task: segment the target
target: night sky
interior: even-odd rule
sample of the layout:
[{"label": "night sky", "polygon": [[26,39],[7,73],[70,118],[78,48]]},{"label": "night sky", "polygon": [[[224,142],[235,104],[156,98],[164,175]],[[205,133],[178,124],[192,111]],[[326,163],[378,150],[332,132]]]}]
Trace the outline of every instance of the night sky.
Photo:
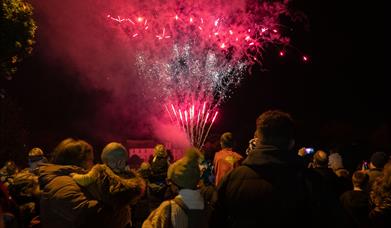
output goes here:
[{"label": "night sky", "polygon": [[[308,25],[295,24],[291,42],[303,53],[307,53],[310,59],[308,63],[303,63],[299,52],[291,51],[283,58],[278,57],[278,49],[270,47],[264,58],[264,65],[253,67],[252,72],[232,94],[230,99],[221,106],[220,115],[212,132],[212,137],[226,131],[232,131],[237,137],[239,150],[244,150],[255,129],[255,120],[264,110],[277,108],[291,113],[298,125],[297,138],[298,147],[305,146],[313,146],[317,148],[328,148],[337,145],[365,158],[365,154],[377,150],[391,150],[391,138],[388,79],[390,71],[386,66],[388,40],[385,33],[385,22],[389,21],[385,13],[384,1],[334,1],[322,1],[302,0],[295,2],[294,6],[303,11],[308,18]],[[89,83],[78,69],[74,69],[72,62],[49,53],[46,42],[50,36],[50,24],[37,5],[35,15],[39,26],[34,54],[23,63],[12,81],[1,81],[4,95],[2,114],[8,124],[1,129],[16,135],[7,139],[7,144],[15,143],[11,153],[9,148],[3,158],[20,158],[16,154],[35,146],[43,147],[48,152],[64,137],[79,137],[91,142],[99,150],[103,144],[111,140],[142,139],[151,138],[148,128],[141,120],[140,106],[132,107],[132,102],[140,98],[136,92],[128,92],[123,99],[129,101],[128,106],[122,102],[122,111],[116,110],[114,106],[106,108],[116,96],[95,86],[84,86]],[[100,119],[102,112],[110,112],[110,117],[105,116]]]}]

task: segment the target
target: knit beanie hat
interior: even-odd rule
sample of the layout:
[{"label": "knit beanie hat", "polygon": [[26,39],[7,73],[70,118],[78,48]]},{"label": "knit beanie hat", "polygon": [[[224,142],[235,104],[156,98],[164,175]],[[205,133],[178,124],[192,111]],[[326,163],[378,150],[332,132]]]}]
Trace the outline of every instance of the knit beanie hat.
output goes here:
[{"label": "knit beanie hat", "polygon": [[185,156],[176,162],[171,165],[168,170],[167,175],[168,179],[172,181],[175,184],[182,188],[187,189],[195,189],[200,179],[200,172],[198,164],[198,160],[200,153],[197,148],[190,148],[185,151]]},{"label": "knit beanie hat", "polygon": [[30,157],[34,157],[43,156],[44,154],[42,150],[43,149],[41,149],[37,147],[33,148],[29,151],[28,157],[29,156]]},{"label": "knit beanie hat", "polygon": [[106,164],[110,161],[112,160],[123,159],[128,159],[128,155],[127,151],[123,145],[119,143],[115,142],[114,142],[107,144],[104,148],[102,152],[101,157],[102,162]]},{"label": "knit beanie hat", "polygon": [[384,166],[388,161],[388,157],[386,153],[382,152],[376,152],[371,156],[370,160],[375,167],[376,165],[376,168],[383,168]]},{"label": "knit beanie hat", "polygon": [[44,155],[44,154],[41,148],[36,147],[32,149],[31,149],[28,154],[28,160],[30,168],[31,171],[35,170],[38,166],[39,164],[43,163],[47,163],[48,161]]}]

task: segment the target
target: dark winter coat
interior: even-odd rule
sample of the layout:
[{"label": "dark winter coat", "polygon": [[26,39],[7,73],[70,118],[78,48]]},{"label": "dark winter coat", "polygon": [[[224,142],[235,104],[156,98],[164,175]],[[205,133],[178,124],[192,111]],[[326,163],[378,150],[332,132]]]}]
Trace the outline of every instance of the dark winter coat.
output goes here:
[{"label": "dark winter coat", "polygon": [[108,218],[110,227],[115,227],[122,228],[131,223],[131,204],[135,204],[138,199],[142,196],[145,190],[145,181],[135,173],[131,171],[124,172],[118,175],[105,165],[97,164],[96,166],[102,167],[100,172],[98,173],[97,180],[93,183],[87,186],[88,192],[96,199],[112,209],[112,219]]},{"label": "dark winter coat", "polygon": [[84,171],[80,168],[75,166],[66,166],[50,164],[45,164],[40,167],[40,173],[39,180],[41,192],[41,210],[40,214],[42,227],[55,228],[93,227],[96,221],[98,225],[99,215],[102,212],[102,205],[97,200],[93,200],[86,191],[83,191],[69,175],[71,173],[79,173]]},{"label": "dark winter coat", "polygon": [[295,154],[287,151],[280,151],[277,147],[264,145],[253,150],[240,166],[228,174],[223,180],[218,189],[218,198],[212,218],[212,227],[305,227],[304,223],[310,225],[310,204],[303,175],[304,166],[296,159]]}]

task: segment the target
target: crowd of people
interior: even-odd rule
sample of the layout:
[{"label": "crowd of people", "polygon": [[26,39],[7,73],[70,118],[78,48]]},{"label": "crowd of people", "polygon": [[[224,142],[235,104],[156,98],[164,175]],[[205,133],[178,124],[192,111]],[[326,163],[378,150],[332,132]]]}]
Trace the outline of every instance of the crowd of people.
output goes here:
[{"label": "crowd of people", "polygon": [[256,130],[246,151],[241,152],[234,149],[234,135],[228,131],[220,136],[221,151],[215,151],[214,156],[207,156],[202,149],[191,147],[186,149],[182,158],[174,161],[163,144],[156,145],[150,159],[137,166],[130,164],[128,151],[122,144],[115,142],[108,143],[101,152],[101,164],[94,164],[94,148],[87,142],[83,140],[68,138],[60,142],[50,154],[51,159],[47,159],[44,152],[39,148],[32,148],[28,155],[29,167],[20,171],[13,161],[8,161],[0,171],[0,227],[52,227],[56,228],[97,227],[116,227],[120,228],[141,227],[145,228],[230,227],[391,227],[391,161],[387,152],[374,152],[367,162],[358,164],[355,170],[344,169],[343,157],[334,151],[319,150],[312,152],[303,147],[295,152],[294,122],[289,114],[278,110],[263,112],[256,120]]}]

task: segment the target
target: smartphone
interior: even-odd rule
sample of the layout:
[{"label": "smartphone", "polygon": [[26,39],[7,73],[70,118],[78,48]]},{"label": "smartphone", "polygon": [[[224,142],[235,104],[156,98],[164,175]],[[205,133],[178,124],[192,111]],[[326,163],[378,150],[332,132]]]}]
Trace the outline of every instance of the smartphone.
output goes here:
[{"label": "smartphone", "polygon": [[363,170],[368,170],[369,169],[368,164],[368,162],[366,161],[364,161],[362,167]]},{"label": "smartphone", "polygon": [[305,150],[306,154],[310,154],[314,153],[315,149],[314,151],[314,148],[305,148]]}]

